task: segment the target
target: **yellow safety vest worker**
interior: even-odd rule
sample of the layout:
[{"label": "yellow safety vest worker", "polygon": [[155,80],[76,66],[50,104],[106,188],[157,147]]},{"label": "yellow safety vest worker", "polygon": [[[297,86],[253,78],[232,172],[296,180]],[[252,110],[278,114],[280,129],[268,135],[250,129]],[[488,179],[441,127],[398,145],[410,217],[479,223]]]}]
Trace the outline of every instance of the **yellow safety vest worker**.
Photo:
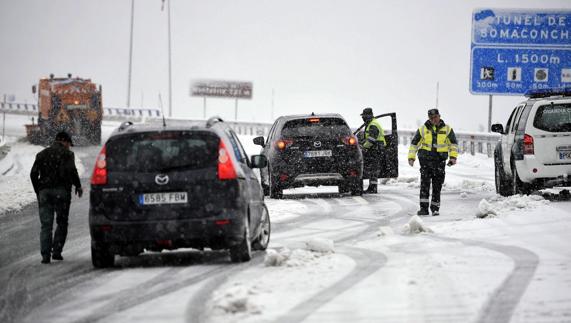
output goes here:
[{"label": "yellow safety vest worker", "polygon": [[[376,118],[373,118],[369,124],[367,126],[365,130],[364,137],[364,141],[363,147],[366,149],[370,148],[376,144],[378,142],[382,142],[383,147],[386,146],[386,143],[383,130],[382,127]],[[372,131],[373,133],[371,133],[371,126],[372,127],[376,127],[378,130],[378,134],[377,132],[376,136],[373,134],[377,131]]]},{"label": "yellow safety vest worker", "polygon": [[[443,160],[449,157],[453,158],[457,158],[458,154],[458,144],[454,133],[451,127],[442,122],[438,127],[430,124],[427,125],[427,122],[417,130],[416,134],[412,141],[409,149],[408,158],[409,159],[415,160],[417,152],[421,155],[420,151],[425,151],[424,155],[431,155],[440,156]],[[436,140],[434,140],[434,135],[436,135]]]}]

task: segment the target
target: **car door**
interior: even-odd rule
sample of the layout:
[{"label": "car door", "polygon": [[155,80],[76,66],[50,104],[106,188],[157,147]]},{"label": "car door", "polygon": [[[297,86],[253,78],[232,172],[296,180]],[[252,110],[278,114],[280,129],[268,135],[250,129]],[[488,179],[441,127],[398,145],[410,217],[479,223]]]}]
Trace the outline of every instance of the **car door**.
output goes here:
[{"label": "car door", "polygon": [[512,175],[510,164],[511,160],[511,154],[514,143],[515,137],[515,133],[517,128],[517,124],[516,120],[520,117],[524,104],[520,104],[515,108],[510,117],[506,126],[502,140],[502,153],[504,168],[504,172],[510,176]]},{"label": "car door", "polygon": [[261,180],[264,185],[269,185],[269,165],[271,162],[271,152],[272,154],[271,147],[271,143],[275,141],[275,135],[277,131],[278,125],[280,123],[280,119],[275,121],[270,130],[263,148],[261,154],[265,155],[268,161],[268,167],[260,169],[260,174]]},{"label": "car door", "polygon": [[[380,178],[398,178],[398,138],[396,113],[393,112],[379,115],[375,117],[379,122],[383,128],[386,143],[385,150],[381,152],[380,158],[385,162],[381,164]],[[366,126],[363,124],[353,133],[356,135]]]},{"label": "car door", "polygon": [[257,228],[261,217],[263,205],[263,192],[257,177],[254,171],[250,166],[250,161],[238,137],[234,131],[229,129],[227,133],[234,149],[239,165],[242,169],[246,177],[247,195],[247,199],[250,211],[250,229]]}]

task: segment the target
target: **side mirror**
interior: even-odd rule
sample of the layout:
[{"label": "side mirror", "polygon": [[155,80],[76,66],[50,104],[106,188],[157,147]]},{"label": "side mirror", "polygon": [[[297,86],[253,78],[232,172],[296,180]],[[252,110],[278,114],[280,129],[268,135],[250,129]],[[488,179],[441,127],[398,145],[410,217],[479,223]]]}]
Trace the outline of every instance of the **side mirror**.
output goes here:
[{"label": "side mirror", "polygon": [[263,136],[258,136],[260,137],[256,137],[253,139],[253,143],[256,145],[259,145],[263,147],[265,146],[264,144],[264,140]]},{"label": "side mirror", "polygon": [[251,164],[250,162],[251,168],[265,168],[267,165],[268,164],[266,156],[262,155],[254,155],[252,156],[251,157]]},{"label": "side mirror", "polygon": [[491,127],[491,131],[494,132],[502,134],[504,133],[503,126],[502,124],[493,124]]},{"label": "side mirror", "polygon": [[32,93],[35,94],[36,94],[37,89],[35,84],[34,86],[33,84],[32,89]]}]

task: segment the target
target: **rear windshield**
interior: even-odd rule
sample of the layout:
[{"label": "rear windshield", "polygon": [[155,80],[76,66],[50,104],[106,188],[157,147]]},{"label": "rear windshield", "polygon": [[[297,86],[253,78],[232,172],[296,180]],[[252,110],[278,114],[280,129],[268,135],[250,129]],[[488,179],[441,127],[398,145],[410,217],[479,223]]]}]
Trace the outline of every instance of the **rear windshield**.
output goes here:
[{"label": "rear windshield", "polygon": [[335,118],[319,118],[314,118],[293,120],[286,122],[282,130],[282,137],[288,138],[303,137],[315,137],[336,136],[348,136],[352,134],[350,129],[343,119]]},{"label": "rear windshield", "polygon": [[219,139],[215,134],[208,132],[184,131],[167,131],[163,132],[142,133],[119,137],[106,144],[107,165],[109,171],[137,171],[141,172],[164,171],[179,169],[197,169],[212,166],[218,157],[218,151]]},{"label": "rear windshield", "polygon": [[557,104],[555,105],[547,105],[539,107],[535,116],[534,123],[533,122],[534,127],[543,130],[551,132],[571,132],[571,104]]}]

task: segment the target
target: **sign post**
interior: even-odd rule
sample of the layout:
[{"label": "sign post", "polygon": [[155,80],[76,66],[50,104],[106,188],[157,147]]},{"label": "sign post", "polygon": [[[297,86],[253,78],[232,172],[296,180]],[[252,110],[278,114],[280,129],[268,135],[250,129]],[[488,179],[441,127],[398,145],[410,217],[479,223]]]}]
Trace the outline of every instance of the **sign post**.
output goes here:
[{"label": "sign post", "polygon": [[543,10],[477,9],[473,11],[472,24],[470,87],[471,94],[490,95],[489,130],[491,126],[491,109],[492,95],[521,95],[531,90],[566,88],[571,86],[571,10]]},{"label": "sign post", "polygon": [[235,119],[237,119],[238,99],[252,99],[253,90],[253,86],[252,82],[240,81],[205,80],[198,80],[191,83],[191,96],[199,96],[204,98],[204,115],[206,119],[206,97],[231,98],[235,98]]}]

